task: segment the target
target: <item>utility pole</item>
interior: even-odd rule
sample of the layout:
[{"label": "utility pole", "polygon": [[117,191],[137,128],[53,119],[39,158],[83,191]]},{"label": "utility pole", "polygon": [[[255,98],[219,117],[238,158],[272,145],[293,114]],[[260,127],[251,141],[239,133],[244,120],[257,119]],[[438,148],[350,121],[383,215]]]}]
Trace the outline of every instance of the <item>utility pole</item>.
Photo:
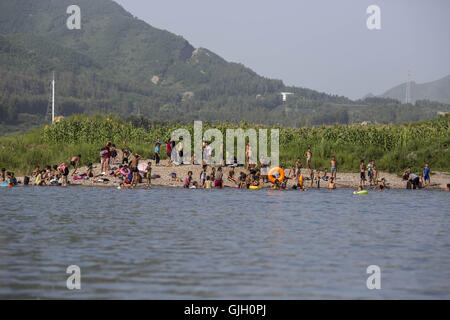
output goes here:
[{"label": "utility pole", "polygon": [[55,76],[53,71],[52,89],[52,123],[54,122],[55,116]]}]

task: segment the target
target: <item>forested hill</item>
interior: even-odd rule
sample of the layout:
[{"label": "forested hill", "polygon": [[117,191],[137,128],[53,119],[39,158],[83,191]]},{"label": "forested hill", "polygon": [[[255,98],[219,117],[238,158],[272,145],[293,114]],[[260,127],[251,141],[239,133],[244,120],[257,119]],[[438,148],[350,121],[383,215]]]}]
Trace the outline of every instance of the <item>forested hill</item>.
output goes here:
[{"label": "forested hill", "polygon": [[[169,32],[155,28],[133,16],[112,0],[1,0],[0,5],[0,127],[0,134],[14,127],[42,124],[48,107],[51,73],[56,73],[56,96],[57,114],[67,116],[73,113],[115,113],[124,117],[140,115],[153,120],[226,120],[237,122],[243,119],[251,122],[272,124],[279,123],[293,126],[340,122],[376,121],[383,122],[412,121],[436,116],[438,111],[449,111],[449,105],[427,102],[425,107],[420,101],[414,105],[401,105],[398,101],[387,99],[352,101],[345,97],[327,94],[304,88],[286,87],[281,80],[263,78],[241,64],[228,62],[207,49],[195,48],[186,40]],[[81,30],[69,30],[66,25],[67,7],[74,4],[81,8]],[[286,102],[282,102],[281,91],[292,92]]]}]

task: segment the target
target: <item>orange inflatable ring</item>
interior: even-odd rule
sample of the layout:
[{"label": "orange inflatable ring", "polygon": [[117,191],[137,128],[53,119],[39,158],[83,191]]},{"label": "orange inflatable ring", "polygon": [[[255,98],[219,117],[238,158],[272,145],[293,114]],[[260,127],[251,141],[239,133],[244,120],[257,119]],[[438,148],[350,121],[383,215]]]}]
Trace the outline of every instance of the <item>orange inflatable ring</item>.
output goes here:
[{"label": "orange inflatable ring", "polygon": [[298,177],[298,182],[301,187],[303,187],[303,176],[301,173]]},{"label": "orange inflatable ring", "polygon": [[[269,172],[268,176],[269,180],[273,183],[275,183],[276,179],[279,182],[283,181],[285,174],[282,168],[277,167],[273,167]],[[280,176],[279,178],[276,178],[272,175],[276,172],[278,172]]]}]

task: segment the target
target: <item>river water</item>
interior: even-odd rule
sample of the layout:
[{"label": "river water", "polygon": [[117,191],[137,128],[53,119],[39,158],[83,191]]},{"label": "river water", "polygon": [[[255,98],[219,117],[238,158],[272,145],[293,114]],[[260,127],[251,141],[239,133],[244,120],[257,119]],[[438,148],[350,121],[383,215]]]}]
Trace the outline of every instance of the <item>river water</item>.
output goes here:
[{"label": "river water", "polygon": [[[22,298],[171,299],[450,299],[450,194],[442,191],[418,191],[392,190],[355,196],[350,189],[294,191],[258,190],[195,190],[162,188],[130,190],[78,187],[18,187],[0,189],[0,298]],[[81,290],[68,290],[66,268],[71,265],[79,265],[81,276]],[[376,264],[381,270],[381,289],[368,290],[366,283],[368,276],[366,268]]]}]

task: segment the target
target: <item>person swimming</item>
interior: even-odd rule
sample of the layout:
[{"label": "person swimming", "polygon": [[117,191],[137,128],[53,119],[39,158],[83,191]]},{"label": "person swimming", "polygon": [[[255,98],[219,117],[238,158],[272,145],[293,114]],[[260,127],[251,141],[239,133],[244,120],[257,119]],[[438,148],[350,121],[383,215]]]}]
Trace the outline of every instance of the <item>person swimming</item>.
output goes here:
[{"label": "person swimming", "polygon": [[331,177],[327,184],[327,189],[336,189],[336,185],[334,181],[334,177]]}]

